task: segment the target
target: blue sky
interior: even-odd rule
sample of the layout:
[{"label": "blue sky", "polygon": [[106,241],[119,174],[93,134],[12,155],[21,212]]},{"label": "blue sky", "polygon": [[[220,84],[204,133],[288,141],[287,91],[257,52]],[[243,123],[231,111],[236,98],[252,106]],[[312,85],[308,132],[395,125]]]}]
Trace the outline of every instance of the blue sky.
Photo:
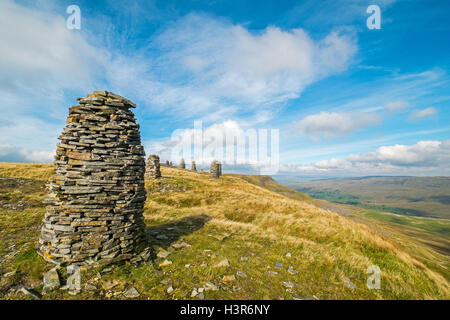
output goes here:
[{"label": "blue sky", "polygon": [[[96,89],[106,89],[122,95],[137,103],[136,113],[147,154],[158,152],[167,159],[173,130],[190,130],[196,120],[202,120],[204,129],[214,132],[240,132],[250,129],[279,129],[279,173],[326,176],[385,175],[449,175],[450,151],[450,40],[450,3],[446,1],[383,0],[379,1],[166,1],[19,1],[5,0],[0,3],[0,147],[0,161],[51,162],[58,136],[64,125],[68,107],[76,103],[76,97],[83,96]],[[81,30],[66,29],[66,7],[73,4],[81,8]],[[366,7],[374,4],[381,8],[381,30],[368,30]],[[228,170],[245,170],[237,166],[228,166]]]}]

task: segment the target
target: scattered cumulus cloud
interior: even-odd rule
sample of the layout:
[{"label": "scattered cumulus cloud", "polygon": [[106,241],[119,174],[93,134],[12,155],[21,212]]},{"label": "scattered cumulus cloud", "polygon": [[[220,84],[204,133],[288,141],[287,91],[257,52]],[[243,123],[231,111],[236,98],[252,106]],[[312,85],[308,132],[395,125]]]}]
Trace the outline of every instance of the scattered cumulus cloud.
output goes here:
[{"label": "scattered cumulus cloud", "polygon": [[439,110],[433,107],[423,109],[414,111],[411,115],[410,118],[414,120],[423,119],[421,118],[429,117],[435,115],[439,112]]},{"label": "scattered cumulus cloud", "polygon": [[[355,36],[348,32],[332,32],[320,40],[314,41],[304,29],[283,30],[272,25],[259,32],[252,32],[241,25],[199,14],[190,14],[174,23],[161,33],[153,42],[152,48],[160,53],[157,62],[158,67],[171,81],[169,91],[161,92],[161,97],[156,97],[157,101],[171,106],[175,101],[180,105],[187,105],[190,111],[195,106],[190,102],[193,98],[200,107],[206,106],[210,109],[218,105],[237,105],[246,109],[272,105],[299,97],[304,88],[314,82],[347,69],[357,50]],[[157,79],[164,84],[166,79]],[[182,89],[188,89],[187,93]]]},{"label": "scattered cumulus cloud", "polygon": [[382,146],[374,152],[360,154],[347,157],[347,160],[353,163],[365,163],[377,165],[388,164],[399,166],[417,166],[421,167],[426,166],[433,166],[446,163],[450,163],[450,141],[446,141],[442,142],[438,141],[421,141],[416,144],[409,146],[397,144],[393,146]]},{"label": "scattered cumulus cloud", "polygon": [[409,175],[414,174],[433,174],[446,175],[450,174],[450,140],[442,141],[430,140],[428,141],[420,141],[413,145],[402,145],[398,144],[391,146],[383,146],[372,152],[350,155],[343,159],[333,158],[329,160],[324,160],[309,164],[293,164],[282,166],[280,171],[285,172],[308,173],[312,174],[319,173],[345,175],[349,176],[353,175],[384,174],[390,175],[395,174],[405,174]]},{"label": "scattered cumulus cloud", "polygon": [[327,138],[334,138],[347,135],[359,129],[372,125],[380,123],[382,120],[378,114],[374,113],[356,113],[320,112],[320,113],[307,116],[295,124],[298,131],[304,134],[315,136],[321,136]]},{"label": "scattered cumulus cloud", "polygon": [[401,101],[397,101],[395,102],[390,102],[386,104],[387,110],[391,113],[395,113],[406,109],[410,107],[410,103],[409,102]]},{"label": "scattered cumulus cloud", "polygon": [[0,51],[0,92],[7,95],[39,95],[47,100],[52,98],[61,99],[63,89],[86,88],[99,70],[98,66],[103,66],[106,62],[107,52],[89,44],[79,32],[73,32],[65,27],[65,17],[56,15],[35,9],[22,6],[9,0],[0,1],[0,10],[2,14],[0,21],[0,40],[6,47]]},{"label": "scattered cumulus cloud", "polygon": [[0,144],[0,161],[17,162],[26,162],[45,163],[49,163],[53,161],[54,151],[31,150],[23,148],[19,148],[11,145]]}]

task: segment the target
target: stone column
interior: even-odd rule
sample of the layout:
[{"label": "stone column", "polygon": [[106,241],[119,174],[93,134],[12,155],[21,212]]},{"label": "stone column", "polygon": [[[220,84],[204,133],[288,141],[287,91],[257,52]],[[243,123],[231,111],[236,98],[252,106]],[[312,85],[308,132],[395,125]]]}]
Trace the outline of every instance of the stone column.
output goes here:
[{"label": "stone column", "polygon": [[170,166],[170,164],[168,160],[166,160],[165,164],[167,165],[165,166]]},{"label": "stone column", "polygon": [[192,161],[191,170],[193,171],[197,171],[196,166],[196,165],[195,161]]},{"label": "stone column", "polygon": [[145,228],[143,210],[146,194],[144,184],[145,156],[141,141],[139,127],[133,113],[128,109],[136,107],[134,103],[118,95],[104,91],[95,91],[84,98],[78,98],[79,104],[70,108],[65,128],[59,138],[55,159],[56,172],[48,186],[49,196],[46,201],[48,205],[43,222],[39,241],[40,247],[38,252],[48,261],[59,264],[64,263],[72,264],[110,263],[122,260],[136,259],[135,254],[140,250],[145,238]]},{"label": "stone column", "polygon": [[180,168],[185,169],[185,161],[183,157],[180,161],[179,166]]},{"label": "stone column", "polygon": [[161,177],[160,164],[160,159],[158,155],[154,154],[148,157],[146,172],[148,177],[151,178],[159,178]]},{"label": "stone column", "polygon": [[219,178],[220,176],[220,163],[218,161],[214,160],[211,164],[210,169],[210,176],[213,178]]}]

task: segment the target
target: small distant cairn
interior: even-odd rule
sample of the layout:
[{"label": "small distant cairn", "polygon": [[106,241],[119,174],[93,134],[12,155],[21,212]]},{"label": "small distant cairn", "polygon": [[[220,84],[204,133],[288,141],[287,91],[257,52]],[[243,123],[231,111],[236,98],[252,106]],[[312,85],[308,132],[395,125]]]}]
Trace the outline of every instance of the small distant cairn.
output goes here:
[{"label": "small distant cairn", "polygon": [[215,160],[211,163],[210,170],[210,176],[213,178],[219,178],[221,174],[221,163]]},{"label": "small distant cairn", "polygon": [[170,167],[174,166],[173,165],[172,161],[170,161],[169,164]]},{"label": "small distant cairn", "polygon": [[192,161],[191,170],[193,171],[197,171],[196,166],[196,165],[195,161]]},{"label": "small distant cairn", "polygon": [[180,161],[179,166],[179,168],[185,169],[185,161],[183,157]]},{"label": "small distant cairn", "polygon": [[160,158],[158,155],[154,154],[153,154],[148,157],[147,164],[146,172],[148,177],[151,178],[159,178],[161,177],[160,164]]},{"label": "small distant cairn", "polygon": [[165,164],[167,165],[165,166],[170,166],[170,164],[169,160],[166,160]]},{"label": "small distant cairn", "polygon": [[146,194],[144,183],[145,165],[145,154],[141,141],[139,127],[133,113],[128,109],[136,107],[134,103],[118,95],[105,91],[95,91],[84,98],[78,98],[79,104],[70,108],[65,128],[59,138],[54,162],[56,170],[48,186],[49,195],[46,200],[47,206],[41,229],[38,252],[45,260],[57,264],[107,264],[125,260],[136,262],[148,259],[151,253],[147,250],[141,250],[145,243],[145,227],[143,210]]}]

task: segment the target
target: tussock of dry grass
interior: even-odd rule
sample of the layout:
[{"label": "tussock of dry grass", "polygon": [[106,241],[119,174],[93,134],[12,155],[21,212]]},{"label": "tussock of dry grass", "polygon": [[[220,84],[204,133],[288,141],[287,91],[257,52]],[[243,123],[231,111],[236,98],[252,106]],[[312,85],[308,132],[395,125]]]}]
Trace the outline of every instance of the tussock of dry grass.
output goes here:
[{"label": "tussock of dry grass", "polygon": [[0,162],[0,177],[24,178],[44,181],[48,181],[55,172],[55,167],[51,164],[41,164],[19,163],[14,163]]},{"label": "tussock of dry grass", "polygon": [[[322,209],[310,203],[287,198],[242,180],[238,177],[226,175],[217,180],[211,179],[207,176],[180,169],[163,167],[162,170],[163,176],[185,181],[194,186],[191,190],[180,193],[175,192],[170,194],[171,203],[155,203],[151,200],[160,195],[151,195],[147,207],[152,209],[147,218],[158,220],[171,212],[171,216],[187,215],[204,213],[213,218],[209,223],[232,230],[244,230],[250,235],[266,237],[274,241],[287,242],[291,245],[300,245],[304,247],[302,254],[305,258],[311,254],[310,250],[314,249],[315,255],[310,256],[319,261],[324,259],[324,264],[352,268],[360,273],[372,264],[380,265],[384,263],[389,272],[385,274],[385,279],[398,293],[406,291],[400,283],[405,280],[404,275],[405,270],[415,275],[411,278],[426,277],[438,293],[448,297],[448,283],[443,277],[430,270],[423,264],[401,250],[399,246],[388,238],[379,234],[366,225],[355,222],[330,211]],[[192,198],[192,206],[186,211],[181,204]],[[422,298],[430,298],[434,295],[428,293]],[[417,280],[419,284],[425,280]],[[204,201],[197,201],[201,197]],[[149,181],[150,185],[155,182]]]}]

